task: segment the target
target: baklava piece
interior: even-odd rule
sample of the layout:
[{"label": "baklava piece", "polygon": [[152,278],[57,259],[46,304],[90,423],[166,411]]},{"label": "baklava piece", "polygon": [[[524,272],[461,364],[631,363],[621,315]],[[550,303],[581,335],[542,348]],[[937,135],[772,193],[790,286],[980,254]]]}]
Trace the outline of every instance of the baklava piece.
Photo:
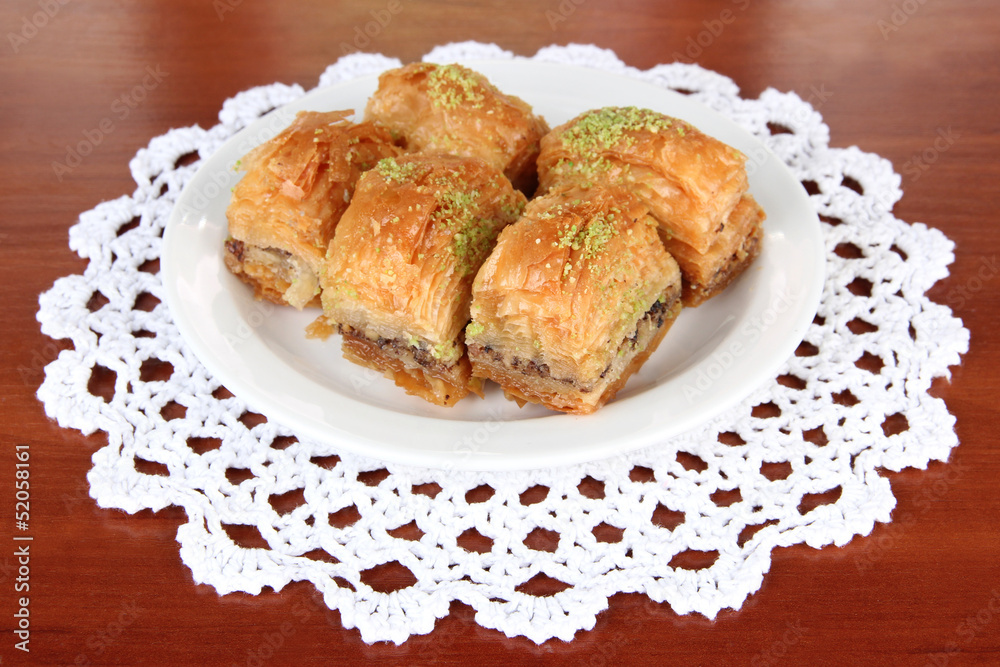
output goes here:
[{"label": "baklava piece", "polygon": [[542,404],[550,409],[579,414],[591,413],[609,401],[654,350],[681,309],[681,279],[679,267],[660,242],[656,223],[640,200],[621,189],[569,187],[552,191],[529,202],[522,218],[502,232],[493,251],[480,270],[473,285],[472,321],[466,329],[466,342],[475,375],[498,382],[509,398]]},{"label": "baklava piece", "polygon": [[442,65],[422,62],[387,71],[380,76],[377,90],[368,101],[366,119],[381,121],[402,139],[409,151],[440,152],[462,156],[479,157],[503,172],[517,188],[530,195],[537,181],[536,163],[540,139],[549,129],[544,119],[533,114],[532,108],[521,99],[501,92],[481,74],[458,64]]},{"label": "baklava piece", "polygon": [[290,126],[274,138],[251,151],[239,163],[246,172],[234,188],[227,212],[229,235],[224,247],[224,261],[229,271],[254,288],[255,297],[300,308],[319,305],[319,274],[328,245],[338,222],[352,196],[359,176],[383,158],[401,154],[388,130],[373,122],[354,123],[348,120],[353,111],[300,112]]},{"label": "baklava piece", "polygon": [[695,306],[718,293],[753,262],[762,245],[764,212],[748,192],[745,154],[707,135],[686,122],[650,110],[631,107],[608,107],[589,111],[554,129],[542,139],[538,166],[541,192],[564,185],[617,185],[629,189],[646,204],[657,221],[663,243],[679,264],[684,278],[684,305]]},{"label": "baklava piece", "polygon": [[383,161],[361,177],[350,206],[342,217],[328,251],[321,280],[324,316],[309,330],[313,336],[338,331],[342,336],[342,351],[348,360],[380,371],[410,393],[439,405],[450,406],[471,392],[482,395],[481,380],[472,378],[464,343],[464,330],[469,320],[472,283],[478,269],[492,249],[500,230],[518,218],[526,201],[502,173],[479,159],[442,155],[411,155]]}]

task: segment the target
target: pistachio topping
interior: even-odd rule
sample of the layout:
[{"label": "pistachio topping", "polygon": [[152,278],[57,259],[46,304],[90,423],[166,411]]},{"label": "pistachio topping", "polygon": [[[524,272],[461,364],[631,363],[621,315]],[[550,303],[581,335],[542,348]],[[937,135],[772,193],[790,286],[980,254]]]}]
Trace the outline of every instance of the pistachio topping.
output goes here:
[{"label": "pistachio topping", "polygon": [[437,225],[442,225],[454,234],[449,251],[455,260],[455,269],[462,276],[474,274],[492,249],[500,229],[517,218],[523,209],[523,201],[512,192],[502,200],[497,210],[484,210],[482,193],[477,189],[468,189],[468,183],[460,171],[435,178],[437,205],[432,215]]},{"label": "pistachio topping", "polygon": [[495,215],[488,217],[478,215],[466,220],[459,231],[453,236],[452,251],[457,261],[457,271],[464,276],[474,274],[489,254],[495,244],[497,236],[502,228],[514,220],[517,216],[507,216],[501,212],[500,216]]},{"label": "pistachio topping", "polygon": [[613,209],[607,213],[600,213],[581,227],[574,224],[562,230],[558,235],[558,247],[582,251],[581,255],[584,260],[592,259],[604,251],[607,243],[618,232],[615,222],[617,209]]},{"label": "pistachio topping", "polygon": [[562,138],[563,143],[576,152],[583,154],[611,148],[622,142],[629,148],[636,141],[629,133],[642,131],[657,133],[662,132],[676,123],[678,132],[682,137],[687,129],[686,124],[680,121],[651,110],[634,107],[606,107],[588,112],[579,117],[574,124],[563,133]]},{"label": "pistachio topping", "polygon": [[458,182],[444,177],[439,184],[444,188],[438,198],[438,207],[434,214],[435,219],[447,221],[462,221],[473,215],[478,208],[478,203],[480,194],[478,190],[467,191],[462,189]]},{"label": "pistachio topping", "polygon": [[[589,180],[580,183],[581,187],[588,188],[592,187],[595,182],[614,180],[612,173],[616,168],[621,172],[627,172],[631,169],[629,164],[616,164],[604,157],[596,156],[589,160],[571,161],[560,158],[553,169],[558,174],[576,173],[584,176]],[[623,174],[619,173],[617,180],[621,183]]]},{"label": "pistachio topping", "polygon": [[[524,198],[511,190],[494,205],[485,205],[493,199],[481,190],[497,188],[504,184],[503,179],[484,183],[478,188],[472,187],[467,174],[469,167],[461,164],[447,169],[435,169],[424,163],[407,159],[383,158],[374,169],[389,186],[404,185],[414,188],[416,193],[432,195],[435,201],[430,205],[412,204],[406,209],[411,213],[428,210],[433,226],[450,233],[451,241],[444,254],[434,253],[433,257],[440,261],[440,269],[445,270],[450,266],[462,277],[474,274],[492,249],[500,229],[520,217],[524,207]],[[386,222],[399,223],[399,216],[394,216]],[[421,252],[417,257],[422,261],[425,254]],[[387,241],[392,242],[391,233]],[[377,254],[381,248],[375,248]]]},{"label": "pistachio topping", "polygon": [[454,238],[452,249],[458,261],[458,270],[463,275],[468,275],[476,271],[491,249],[496,237],[495,233],[488,221],[480,220],[468,227],[468,232],[456,234]]},{"label": "pistachio topping", "polygon": [[484,93],[486,89],[482,77],[472,70],[455,64],[436,67],[428,76],[428,95],[433,105],[449,109],[453,109],[462,106],[469,106],[475,108],[481,108],[485,99]]},{"label": "pistachio topping", "polygon": [[413,179],[422,168],[418,163],[405,163],[401,164],[391,157],[380,159],[375,168],[377,172],[386,182],[399,184]]}]

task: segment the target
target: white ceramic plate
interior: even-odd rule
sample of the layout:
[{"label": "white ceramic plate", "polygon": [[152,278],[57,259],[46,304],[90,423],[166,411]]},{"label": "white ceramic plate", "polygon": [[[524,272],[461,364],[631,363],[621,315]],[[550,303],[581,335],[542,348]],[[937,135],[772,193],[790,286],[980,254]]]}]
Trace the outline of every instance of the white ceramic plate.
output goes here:
[{"label": "white ceramic plate", "polygon": [[317,315],[255,301],[249,289],[225,270],[221,252],[227,233],[225,211],[232,186],[240,176],[232,167],[249,149],[283,130],[299,110],[363,109],[378,80],[370,76],[312,92],[260,119],[232,138],[200,168],[180,197],[165,234],[161,262],[168,304],[183,338],[214,376],[257,411],[307,437],[379,459],[431,467],[482,470],[533,468],[595,460],[654,444],[701,424],[736,403],[773,376],[795,349],[815,314],[823,286],[825,257],[819,222],[802,187],[781,161],[739,126],[683,95],[625,77],[580,67],[524,61],[483,61],[474,65],[502,90],[522,97],[554,127],[587,109],[611,105],[648,107],[686,120],[750,155],[751,191],[767,212],[763,251],[752,267],[722,294],[698,308],[684,311],[655,353],[612,402],[593,415],[582,417],[553,413],[537,406],[516,407],[493,386],[484,401],[471,397],[452,408],[440,408],[410,396],[378,374],[343,360],[338,336],[322,341],[306,339],[303,328]]}]

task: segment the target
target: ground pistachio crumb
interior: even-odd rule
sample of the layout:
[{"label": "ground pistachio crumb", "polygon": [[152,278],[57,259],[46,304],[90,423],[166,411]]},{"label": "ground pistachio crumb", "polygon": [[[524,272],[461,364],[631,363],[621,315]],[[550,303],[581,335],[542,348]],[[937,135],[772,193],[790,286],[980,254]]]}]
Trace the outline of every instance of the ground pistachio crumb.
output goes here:
[{"label": "ground pistachio crumb", "polygon": [[579,117],[573,125],[562,134],[563,144],[582,154],[613,147],[623,141],[628,146],[634,145],[634,138],[627,133],[645,131],[659,133],[678,123],[678,131],[682,136],[686,128],[684,123],[654,111],[630,106],[631,107],[606,107],[588,112]]},{"label": "ground pistachio crumb", "polygon": [[419,163],[405,163],[401,164],[391,157],[387,157],[380,160],[376,165],[375,169],[384,180],[389,183],[402,183],[413,179],[421,169]]},{"label": "ground pistachio crumb", "polygon": [[486,86],[480,75],[472,70],[456,64],[437,66],[428,76],[428,95],[433,105],[449,109],[453,109],[463,106],[475,108],[481,108],[485,99]]}]

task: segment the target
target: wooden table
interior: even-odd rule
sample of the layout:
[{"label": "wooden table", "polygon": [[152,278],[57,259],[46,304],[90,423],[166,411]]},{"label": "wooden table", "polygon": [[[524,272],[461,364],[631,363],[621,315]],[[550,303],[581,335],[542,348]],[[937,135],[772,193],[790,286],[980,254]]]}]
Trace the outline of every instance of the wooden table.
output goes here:
[{"label": "wooden table", "polygon": [[[443,3],[412,0],[298,4],[233,0],[114,1],[8,0],[0,5],[0,290],[3,306],[0,376],[0,487],[13,515],[16,445],[31,447],[30,655],[15,650],[16,562],[12,549],[13,516],[0,521],[7,546],[0,557],[0,654],[4,664],[256,664],[269,638],[299,612],[269,662],[273,664],[336,664],[340,662],[478,664],[1000,664],[1000,463],[994,448],[1000,423],[994,395],[1000,361],[998,290],[1000,146],[1000,14],[991,3],[963,0],[837,1],[800,3],[759,0],[600,3],[590,0]],[[681,57],[733,78],[748,98],[769,87],[796,92],[819,108],[831,130],[831,146],[857,146],[890,159],[903,177],[904,198],[894,209],[898,217],[939,228],[958,244],[951,276],[932,289],[933,298],[952,307],[972,333],[972,347],[952,376],[934,389],[956,415],[960,444],[949,463],[889,475],[898,502],[892,522],[842,548],[779,548],[762,588],[739,610],[723,612],[716,620],[679,615],[641,595],[616,595],[594,630],[541,645],[477,627],[469,608],[457,603],[431,634],[398,645],[364,645],[356,631],[341,628],[338,614],[314,606],[308,585],[291,585],[279,594],[218,596],[209,586],[197,585],[179,558],[174,534],[183,517],[177,508],[131,515],[98,509],[87,494],[86,472],[104,437],[63,430],[48,420],[34,394],[59,345],[42,336],[35,320],[37,296],[61,276],[81,272],[86,265],[67,247],[67,230],[83,210],[134,190],[127,162],[149,139],[177,126],[213,126],[223,100],[243,89],[277,81],[313,86],[325,66],[355,45],[411,61],[435,45],[467,39],[491,42],[525,56],[548,44],[591,43],[613,49],[626,63],[643,69]],[[372,36],[361,36],[373,12],[391,6],[399,12]],[[94,146],[69,173],[55,167],[84,139]],[[142,100],[130,93],[150,81]]]}]

